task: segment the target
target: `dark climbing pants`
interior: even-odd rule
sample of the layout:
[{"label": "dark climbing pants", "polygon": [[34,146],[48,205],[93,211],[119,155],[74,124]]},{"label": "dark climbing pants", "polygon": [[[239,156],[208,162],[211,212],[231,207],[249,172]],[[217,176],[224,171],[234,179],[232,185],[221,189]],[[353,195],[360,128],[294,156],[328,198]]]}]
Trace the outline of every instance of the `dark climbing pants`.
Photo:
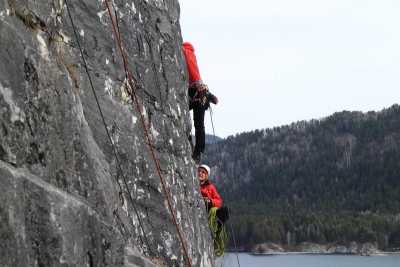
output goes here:
[{"label": "dark climbing pants", "polygon": [[193,109],[193,116],[195,131],[195,148],[193,154],[195,155],[199,155],[204,152],[205,146],[205,131],[204,122],[205,112],[205,108],[200,106],[195,106]]}]

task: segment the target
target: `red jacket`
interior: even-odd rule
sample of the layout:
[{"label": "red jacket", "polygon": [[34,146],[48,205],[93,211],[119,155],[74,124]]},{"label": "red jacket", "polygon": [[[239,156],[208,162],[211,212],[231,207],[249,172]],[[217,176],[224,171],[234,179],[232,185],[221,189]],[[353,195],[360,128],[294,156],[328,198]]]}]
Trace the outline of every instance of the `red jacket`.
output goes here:
[{"label": "red jacket", "polygon": [[205,183],[201,184],[200,189],[202,196],[211,200],[212,207],[218,207],[218,208],[222,207],[222,199],[217,191],[215,186],[209,181],[207,180]]},{"label": "red jacket", "polygon": [[194,52],[194,48],[191,43],[187,42],[183,42],[182,47],[183,52],[186,62],[187,68],[189,76],[189,87],[195,83],[197,82],[201,82],[201,78],[199,70],[197,63],[197,60]]}]

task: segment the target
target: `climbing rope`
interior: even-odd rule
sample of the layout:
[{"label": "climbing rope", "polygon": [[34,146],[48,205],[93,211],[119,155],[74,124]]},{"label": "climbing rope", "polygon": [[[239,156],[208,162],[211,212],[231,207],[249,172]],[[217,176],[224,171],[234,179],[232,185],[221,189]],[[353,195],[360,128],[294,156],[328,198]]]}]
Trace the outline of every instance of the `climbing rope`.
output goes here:
[{"label": "climbing rope", "polygon": [[[238,265],[240,267],[240,263],[239,259],[238,252],[235,235],[232,227],[230,223],[229,225],[229,222],[226,222],[227,225],[230,230],[231,234],[234,244],[235,249],[235,253]],[[209,108],[210,114],[210,118],[213,131],[213,135],[215,139],[216,135],[213,119],[213,112],[211,106]],[[217,151],[218,155],[222,155],[221,154],[220,148],[217,142],[215,144],[217,148]],[[225,192],[225,191],[223,188],[222,190]]]},{"label": "climbing rope", "polygon": [[131,99],[135,105],[137,111],[140,115],[140,119],[145,136],[147,140],[147,144],[153,160],[156,167],[157,173],[160,179],[165,198],[166,198],[169,210],[172,216],[173,222],[176,228],[188,266],[191,267],[192,265],[183,236],[183,234],[178,224],[177,220],[172,204],[170,193],[165,181],[162,175],[159,161],[156,157],[153,143],[151,137],[152,136],[149,130],[147,125],[142,111],[142,107],[139,102],[136,92],[136,85],[137,83],[134,77],[130,71],[128,67],[128,60],[123,48],[121,36],[117,28],[116,17],[113,16],[109,2],[109,0],[104,0],[112,23],[112,27],[113,33],[117,43],[123,62],[125,72],[128,83],[131,90],[127,92],[130,95]]},{"label": "climbing rope", "polygon": [[[83,63],[90,85],[93,94],[103,123],[105,129],[112,148],[115,159],[116,159],[117,167],[122,176],[124,185],[128,193],[129,199],[139,223],[146,245],[151,255],[156,255],[152,251],[146,236],[141,218],[139,214],[130,192],[128,185],[127,180],[122,169],[120,159],[119,161],[117,150],[113,142],[106,123],[104,115],[97,96],[87,64],[79,39],[74,22],[71,14],[69,0],[65,0],[66,5],[68,14],[74,33]],[[116,181],[120,189],[120,192],[123,192],[122,187],[117,177]],[[143,245],[142,236],[139,237]]]}]

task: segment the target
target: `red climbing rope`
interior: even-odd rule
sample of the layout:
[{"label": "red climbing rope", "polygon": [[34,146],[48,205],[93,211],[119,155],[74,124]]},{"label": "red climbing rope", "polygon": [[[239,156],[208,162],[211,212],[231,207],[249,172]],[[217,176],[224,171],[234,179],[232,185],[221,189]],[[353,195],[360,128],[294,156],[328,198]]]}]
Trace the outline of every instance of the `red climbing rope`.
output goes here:
[{"label": "red climbing rope", "polygon": [[131,89],[128,93],[135,104],[136,109],[140,116],[141,123],[147,140],[147,144],[153,160],[155,164],[157,172],[161,182],[163,191],[168,204],[168,208],[172,216],[173,222],[176,228],[183,250],[188,266],[191,267],[192,265],[183,235],[182,231],[179,226],[177,220],[172,204],[170,193],[167,187],[165,180],[162,175],[160,166],[159,161],[156,156],[154,150],[154,146],[150,136],[152,136],[147,125],[142,111],[142,107],[139,101],[135,90],[136,88],[136,81],[134,77],[128,67],[128,60],[123,48],[122,41],[120,37],[120,33],[117,29],[117,25],[116,18],[113,16],[109,2],[109,0],[104,0],[112,23],[112,27],[113,33],[116,39],[118,47],[122,57],[124,68],[129,86]]},{"label": "red climbing rope", "polygon": [[[125,185],[128,194],[127,194],[137,218],[139,223],[140,228],[143,234],[143,238],[151,255],[155,255],[151,248],[147,239],[145,230],[144,229],[142,220],[139,215],[138,210],[133,200],[131,192],[127,183],[127,179],[122,169],[121,163],[118,156],[117,149],[114,144],[109,131],[107,125],[97,94],[93,84],[91,76],[88,67],[78,35],[75,25],[74,21],[71,14],[69,1],[65,0],[65,3],[67,8],[67,12],[69,17],[80,53],[82,60],[83,65],[85,69],[93,95],[97,105],[99,112],[101,118],[109,141],[112,148],[113,152],[116,162],[117,167],[122,177],[123,184]],[[122,186],[120,182],[117,177],[114,177],[118,185],[120,190],[120,195],[122,192]],[[142,238],[140,235],[139,237],[143,244]]]}]

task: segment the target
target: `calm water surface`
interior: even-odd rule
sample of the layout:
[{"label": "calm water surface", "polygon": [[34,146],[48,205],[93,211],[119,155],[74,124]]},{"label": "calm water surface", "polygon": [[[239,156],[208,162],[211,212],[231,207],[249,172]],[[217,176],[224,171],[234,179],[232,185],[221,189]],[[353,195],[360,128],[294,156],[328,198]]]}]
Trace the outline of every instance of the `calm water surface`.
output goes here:
[{"label": "calm water surface", "polygon": [[[357,256],[321,255],[290,255],[268,256],[254,256],[243,253],[238,253],[240,265],[240,267],[400,267],[400,256],[371,256],[369,257]],[[217,263],[217,267],[238,267],[236,255],[237,254],[227,253],[223,259],[224,261],[223,265],[221,265],[221,258]]]}]

